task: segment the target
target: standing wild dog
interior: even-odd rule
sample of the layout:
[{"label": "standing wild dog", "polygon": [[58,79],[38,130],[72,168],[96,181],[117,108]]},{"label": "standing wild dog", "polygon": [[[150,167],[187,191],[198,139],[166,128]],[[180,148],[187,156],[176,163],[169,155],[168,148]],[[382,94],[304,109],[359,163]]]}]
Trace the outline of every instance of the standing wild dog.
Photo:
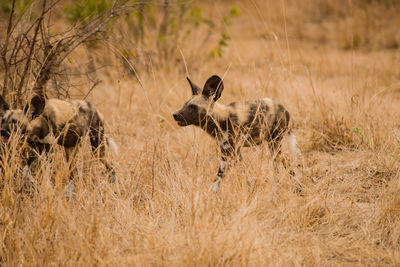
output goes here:
[{"label": "standing wild dog", "polygon": [[[106,168],[109,173],[110,182],[114,182],[116,178],[114,168],[105,158],[105,146],[108,145],[115,153],[117,149],[115,142],[104,134],[104,124],[102,116],[94,106],[89,101],[73,100],[45,99],[43,96],[35,95],[23,110],[12,110],[4,99],[0,95],[0,115],[2,116],[0,136],[3,144],[7,144],[12,136],[19,136],[26,140],[31,152],[26,160],[28,169],[24,169],[24,172],[29,171],[29,167],[36,158],[36,154],[47,153],[53,141],[65,148],[67,162],[71,160],[71,165],[75,158],[78,146],[82,139],[88,133],[93,153],[98,153],[99,158]],[[70,175],[70,190],[74,191],[73,176],[73,169]]]},{"label": "standing wild dog", "polygon": [[[217,140],[222,153],[222,157],[216,178],[212,186],[212,190],[216,193],[223,178],[227,164],[228,158],[237,157],[241,159],[240,147],[247,146],[260,145],[262,142],[267,141],[274,159],[275,170],[278,157],[280,158],[281,150],[281,141],[285,134],[288,134],[290,147],[293,153],[297,152],[296,140],[294,135],[290,133],[289,124],[289,113],[284,107],[273,99],[269,98],[258,99],[245,102],[234,102],[227,105],[220,104],[216,102],[219,99],[224,88],[223,82],[220,77],[214,75],[207,80],[202,90],[197,86],[188,78],[187,79],[191,87],[193,96],[185,103],[181,109],[173,114],[174,118],[180,126],[195,125],[200,127]],[[281,158],[286,168],[287,166],[286,162]]]}]

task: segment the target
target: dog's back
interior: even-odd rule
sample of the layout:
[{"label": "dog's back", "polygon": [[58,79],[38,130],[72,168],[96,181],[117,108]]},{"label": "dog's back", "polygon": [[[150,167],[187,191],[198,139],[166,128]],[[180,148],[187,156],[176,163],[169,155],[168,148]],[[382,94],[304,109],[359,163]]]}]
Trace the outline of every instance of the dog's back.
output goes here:
[{"label": "dog's back", "polygon": [[78,143],[80,138],[85,135],[89,130],[101,133],[104,133],[103,118],[97,110],[90,102],[81,100],[70,100],[48,99],[41,115],[31,121],[30,125],[31,129],[29,129],[33,136],[37,136],[40,140],[51,133],[58,138],[58,143],[66,147],[74,146]]},{"label": "dog's back", "polygon": [[245,147],[255,144],[259,144],[268,139],[275,139],[277,135],[282,134],[288,130],[289,121],[290,117],[288,111],[280,104],[272,98],[264,98],[262,99],[256,99],[244,102],[233,102],[228,105],[230,115],[229,116],[232,121],[236,126],[236,129],[234,129],[235,135],[242,134],[246,135],[249,141],[244,143]]}]

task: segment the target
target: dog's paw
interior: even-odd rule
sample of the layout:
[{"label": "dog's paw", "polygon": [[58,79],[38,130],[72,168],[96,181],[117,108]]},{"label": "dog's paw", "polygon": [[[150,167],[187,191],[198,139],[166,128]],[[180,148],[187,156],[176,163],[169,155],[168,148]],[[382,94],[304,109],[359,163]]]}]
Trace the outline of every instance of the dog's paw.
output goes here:
[{"label": "dog's paw", "polygon": [[219,190],[219,185],[220,187],[221,180],[219,180],[215,181],[211,186],[211,190],[215,193],[213,194],[217,194]]},{"label": "dog's paw", "polygon": [[71,180],[70,180],[67,186],[64,194],[67,199],[68,200],[72,199],[73,195],[74,197],[75,191],[75,186],[73,181]]},{"label": "dog's paw", "polygon": [[113,183],[112,184],[116,182],[117,178],[115,173],[113,172],[112,171],[109,175],[109,183]]},{"label": "dog's paw", "polygon": [[22,173],[22,177],[24,185],[24,189],[30,192],[36,191],[35,190],[35,182],[31,173],[31,171],[29,167],[27,166],[26,165],[23,169]]},{"label": "dog's paw", "polygon": [[247,181],[247,185],[250,187],[251,187],[256,183],[258,182],[258,178],[253,176],[252,177],[248,177],[246,183]]}]

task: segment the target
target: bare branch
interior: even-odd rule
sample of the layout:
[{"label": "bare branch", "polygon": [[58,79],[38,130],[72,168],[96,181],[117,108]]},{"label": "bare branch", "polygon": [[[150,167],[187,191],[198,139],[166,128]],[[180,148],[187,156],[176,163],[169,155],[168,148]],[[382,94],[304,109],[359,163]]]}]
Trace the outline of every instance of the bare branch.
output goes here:
[{"label": "bare branch", "polygon": [[[24,24],[21,16],[16,19],[15,10],[16,0],[13,0],[13,8],[10,14],[9,23],[7,31],[6,42],[0,51],[0,55],[5,67],[3,93],[11,96],[11,103],[13,107],[22,105],[23,96],[27,93],[33,92],[46,97],[45,86],[50,79],[54,78],[53,80],[56,85],[55,91],[59,90],[59,82],[57,78],[68,79],[68,75],[65,75],[66,70],[59,70],[60,66],[67,57],[83,44],[90,41],[104,39],[100,34],[111,20],[111,19],[121,14],[132,6],[126,6],[127,1],[117,5],[115,1],[107,12],[90,19],[79,27],[73,26],[62,32],[51,35],[50,26],[50,21],[52,10],[60,0],[42,0],[40,15],[32,22]],[[99,83],[91,80],[93,84],[89,92]],[[32,83],[32,88],[27,89],[26,85]],[[67,95],[68,95],[68,89],[64,89]]]},{"label": "bare branch", "polygon": [[17,100],[19,103],[21,96],[21,92],[27,73],[28,69],[29,69],[37,38],[37,36],[39,32],[40,26],[43,20],[45,14],[46,8],[46,0],[43,0],[43,4],[41,16],[39,18],[36,26],[35,31],[32,42],[31,43],[30,49],[22,76],[19,85],[17,89]]},{"label": "bare branch", "polygon": [[9,40],[11,33],[12,25],[12,21],[14,13],[16,0],[13,0],[7,28],[6,37],[5,43],[2,49],[2,51],[1,55],[5,70],[5,72],[3,84],[3,88],[2,95],[5,97],[7,93],[8,85],[7,87],[8,79],[8,67],[7,60],[6,56],[8,48]]},{"label": "bare branch", "polygon": [[78,47],[82,44],[86,42],[92,37],[101,31],[110,20],[117,15],[123,10],[122,5],[116,6],[114,5],[110,10],[108,15],[105,18],[101,15],[91,21],[87,24],[80,27],[76,33],[68,37],[63,38],[57,42],[56,46],[54,46],[44,62],[33,87],[33,92],[36,92],[40,94],[44,94],[43,87],[47,82],[50,78],[51,71],[54,67],[59,65]]}]

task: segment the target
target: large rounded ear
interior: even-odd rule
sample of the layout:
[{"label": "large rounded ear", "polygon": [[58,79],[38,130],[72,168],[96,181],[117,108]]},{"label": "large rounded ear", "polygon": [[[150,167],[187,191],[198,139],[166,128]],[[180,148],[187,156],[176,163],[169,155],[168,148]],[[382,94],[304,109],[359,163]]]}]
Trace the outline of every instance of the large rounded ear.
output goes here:
[{"label": "large rounded ear", "polygon": [[0,117],[3,117],[6,111],[10,109],[9,105],[8,104],[0,94]]},{"label": "large rounded ear", "polygon": [[207,80],[204,86],[202,93],[206,98],[210,98],[210,97],[214,96],[214,101],[216,101],[219,99],[224,88],[223,82],[221,78],[219,76],[215,75],[213,75]]},{"label": "large rounded ear", "polygon": [[186,78],[190,85],[192,90],[192,94],[195,95],[199,95],[201,93],[201,89],[188,78],[190,77],[186,77]]},{"label": "large rounded ear", "polygon": [[31,119],[33,119],[39,116],[43,112],[45,105],[45,101],[46,103],[44,96],[35,94],[31,99],[31,100],[29,103],[28,102],[24,108],[24,113],[28,115]]}]

